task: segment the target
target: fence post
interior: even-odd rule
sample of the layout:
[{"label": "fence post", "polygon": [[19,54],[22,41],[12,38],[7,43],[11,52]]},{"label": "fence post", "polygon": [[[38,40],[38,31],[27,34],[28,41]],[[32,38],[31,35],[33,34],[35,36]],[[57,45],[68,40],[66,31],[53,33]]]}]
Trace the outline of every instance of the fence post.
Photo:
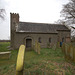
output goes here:
[{"label": "fence post", "polygon": [[73,61],[73,47],[71,45],[70,50],[70,55],[71,59],[69,60]]},{"label": "fence post", "polygon": [[75,63],[75,48],[73,48],[73,60]]},{"label": "fence post", "polygon": [[67,59],[67,45],[65,43],[65,59]]},{"label": "fence post", "polygon": [[62,51],[65,55],[65,59],[69,60],[73,62],[75,62],[75,47],[72,46],[72,44],[68,44],[64,43],[63,42]]},{"label": "fence post", "polygon": [[21,45],[19,49],[18,55],[17,58],[16,71],[16,75],[23,75],[24,63],[24,59],[25,47],[24,45]]},{"label": "fence post", "polygon": [[69,56],[70,54],[69,49],[69,45],[65,44],[65,57],[68,61],[69,60]]},{"label": "fence post", "polygon": [[63,43],[62,46],[62,52],[65,53],[65,43]]}]

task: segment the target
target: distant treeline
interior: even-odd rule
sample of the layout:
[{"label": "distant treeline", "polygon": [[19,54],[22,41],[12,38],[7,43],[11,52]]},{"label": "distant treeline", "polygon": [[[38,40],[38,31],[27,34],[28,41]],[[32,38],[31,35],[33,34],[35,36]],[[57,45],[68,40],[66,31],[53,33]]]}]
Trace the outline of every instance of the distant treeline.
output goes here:
[{"label": "distant treeline", "polygon": [[10,42],[10,40],[0,40],[0,42]]}]

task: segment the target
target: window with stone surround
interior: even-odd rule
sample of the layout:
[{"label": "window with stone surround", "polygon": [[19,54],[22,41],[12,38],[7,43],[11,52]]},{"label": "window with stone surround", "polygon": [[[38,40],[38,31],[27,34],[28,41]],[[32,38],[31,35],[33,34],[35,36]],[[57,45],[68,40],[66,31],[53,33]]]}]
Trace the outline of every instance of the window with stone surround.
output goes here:
[{"label": "window with stone surround", "polygon": [[49,38],[49,43],[51,43],[51,38]]},{"label": "window with stone surround", "polygon": [[41,43],[41,37],[39,37],[38,40],[39,43]]}]

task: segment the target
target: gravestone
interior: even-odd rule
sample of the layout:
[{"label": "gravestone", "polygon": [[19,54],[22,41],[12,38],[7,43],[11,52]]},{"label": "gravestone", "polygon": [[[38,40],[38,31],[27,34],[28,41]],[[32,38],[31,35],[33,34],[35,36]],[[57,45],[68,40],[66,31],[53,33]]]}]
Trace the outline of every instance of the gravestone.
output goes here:
[{"label": "gravestone", "polygon": [[11,55],[11,51],[7,51],[9,52],[0,52],[0,59],[9,59]]},{"label": "gravestone", "polygon": [[52,48],[54,50],[56,50],[56,44],[54,44]]}]

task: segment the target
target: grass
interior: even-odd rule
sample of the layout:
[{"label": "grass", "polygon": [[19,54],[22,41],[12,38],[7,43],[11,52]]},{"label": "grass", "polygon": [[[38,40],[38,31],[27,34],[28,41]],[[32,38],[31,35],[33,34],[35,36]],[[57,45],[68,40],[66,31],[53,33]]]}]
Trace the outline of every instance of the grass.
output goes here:
[{"label": "grass", "polygon": [[0,42],[0,52],[8,51],[7,47],[11,45],[10,44],[9,42]]},{"label": "grass", "polygon": [[[15,64],[17,57],[17,55],[18,51],[16,50],[12,50],[11,53],[10,59],[0,59],[0,66],[6,65],[10,65],[14,63]],[[8,42],[1,42],[0,45],[0,52],[3,52],[10,51],[8,48],[9,45],[10,47],[10,43]]]},{"label": "grass", "polygon": [[[41,49],[41,53],[40,51],[41,54],[39,55],[35,52],[33,50],[31,51],[26,51],[25,54],[24,69],[24,75],[55,75],[56,72],[56,74],[59,73],[64,72],[65,74],[66,75],[75,75],[75,70],[74,72],[75,68],[75,64],[73,63],[74,64],[65,61],[63,53],[61,52],[61,48],[58,49],[58,48],[55,50],[50,49],[46,48]],[[5,60],[0,60],[0,75],[15,75],[16,71],[15,67],[16,69],[16,63],[18,50],[11,50],[11,55],[10,59],[7,60],[3,59]],[[10,51],[6,48],[10,45],[9,41],[8,43],[0,43],[0,52],[3,51]]]},{"label": "grass", "polygon": [[[6,74],[6,75],[10,75],[11,72],[10,72],[10,70],[13,71],[13,68],[14,68],[14,71],[16,66],[17,53],[19,52],[17,50],[13,50],[11,51],[11,56],[10,56],[10,59],[0,59],[0,75],[5,75]],[[6,51],[10,51],[8,48],[8,46],[10,46],[10,42],[0,42],[0,52],[6,52]],[[13,75],[12,73],[11,75]],[[8,74],[7,74],[8,71]],[[12,66],[13,66],[13,67]],[[12,67],[12,68],[11,68]],[[9,73],[10,72],[10,73]]]}]

